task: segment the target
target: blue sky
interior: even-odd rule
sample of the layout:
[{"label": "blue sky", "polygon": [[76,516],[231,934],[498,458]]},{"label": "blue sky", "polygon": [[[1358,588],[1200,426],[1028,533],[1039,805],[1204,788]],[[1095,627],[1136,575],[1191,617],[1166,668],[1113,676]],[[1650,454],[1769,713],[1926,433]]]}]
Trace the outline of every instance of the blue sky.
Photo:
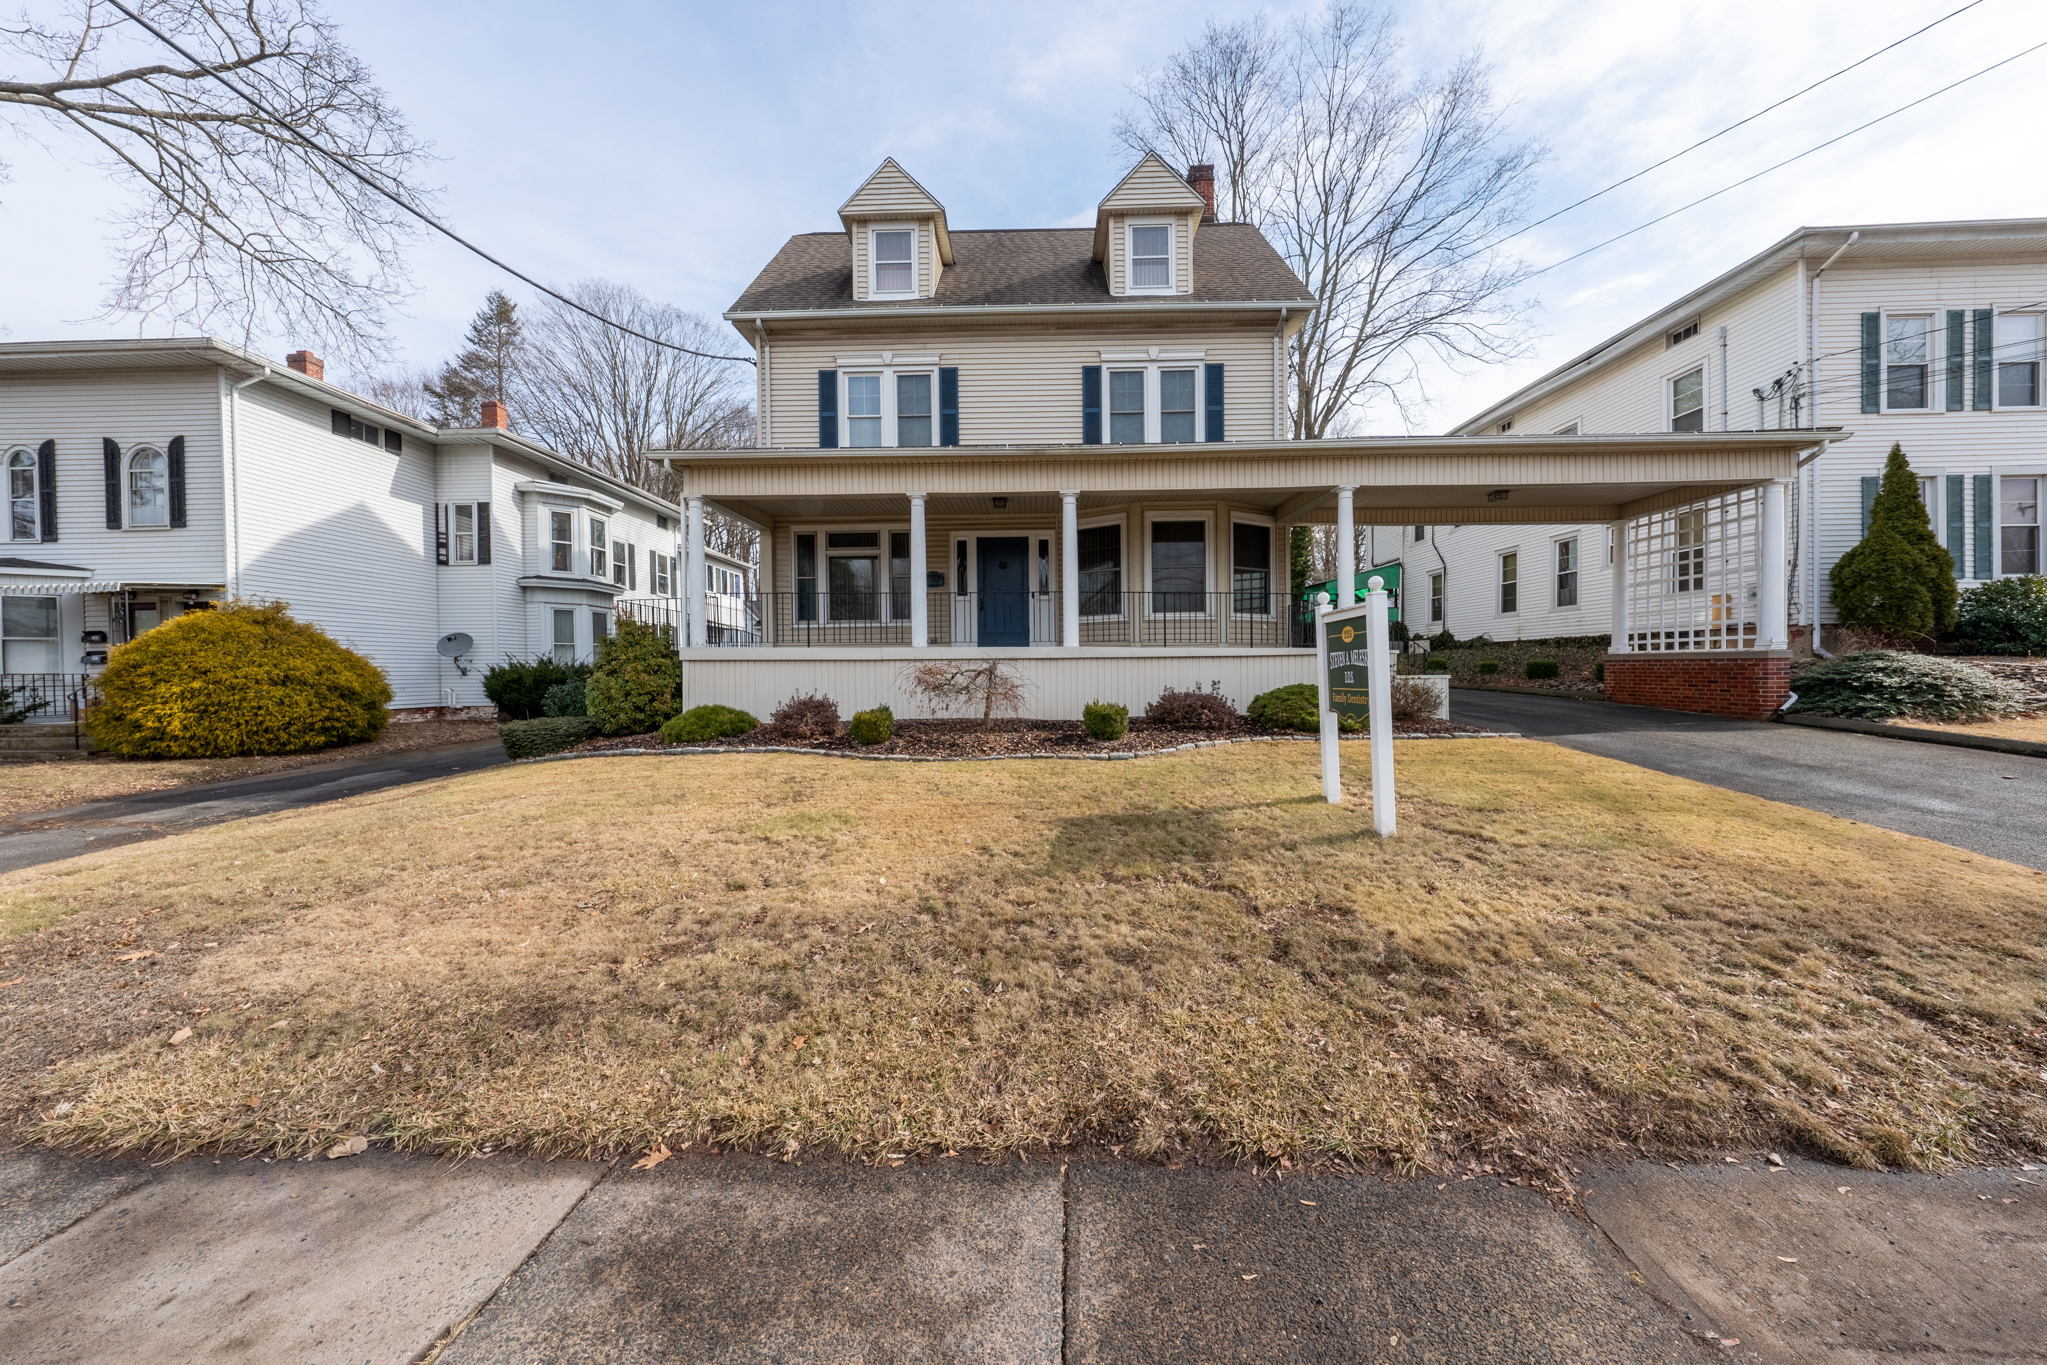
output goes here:
[{"label": "blue sky", "polygon": [[[940,198],[960,228],[1084,222],[1126,163],[1109,133],[1131,78],[1192,36],[1203,16],[1304,13],[1309,4],[1053,3],[916,7],[875,3],[436,3],[330,0],[330,13],[438,154],[443,216],[482,243],[549,281],[606,275],[700,313],[720,311],[789,233],[835,227],[834,209],[884,155],[894,155]],[[1438,0],[1397,6],[1412,62],[1436,65],[1475,44],[1485,53],[1514,128],[1552,148],[1530,189],[1538,215],[1674,150],[1960,5],[1963,0],[1730,0],[1708,7],[1626,0]],[[1427,376],[1430,427],[1449,424],[1801,224],[2044,215],[2029,99],[2047,75],[2045,51],[1779,173],[1529,284],[1532,329],[1524,359],[1462,374],[1437,366]],[[2047,37],[2047,8],[2033,0],[1987,0],[1928,35],[1716,144],[1520,239],[1514,246],[1533,264],[1549,263]],[[93,320],[111,266],[105,220],[118,200],[93,169],[0,134],[14,176],[0,190],[0,332],[7,340],[172,333],[171,323]],[[415,253],[417,292],[398,321],[392,366],[430,365],[444,356],[497,272],[451,247],[423,240]],[[293,337],[253,337],[257,348],[281,354]]]}]

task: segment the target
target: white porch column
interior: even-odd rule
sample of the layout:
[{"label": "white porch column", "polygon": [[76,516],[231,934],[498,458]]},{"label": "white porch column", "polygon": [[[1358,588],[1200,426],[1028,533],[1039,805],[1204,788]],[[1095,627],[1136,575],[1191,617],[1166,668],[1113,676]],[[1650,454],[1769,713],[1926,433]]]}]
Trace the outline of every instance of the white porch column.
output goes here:
[{"label": "white porch column", "polygon": [[1080,644],[1080,582],[1077,515],[1077,490],[1061,490],[1060,572],[1061,612],[1061,643],[1064,648],[1077,649]]},{"label": "white porch column", "polygon": [[1778,480],[1763,485],[1759,532],[1758,601],[1758,648],[1772,650],[1789,648],[1788,553],[1787,481]]},{"label": "white porch column", "polygon": [[1336,590],[1334,596],[1334,605],[1339,608],[1356,605],[1355,588],[1356,566],[1354,512],[1354,487],[1341,486],[1336,489],[1337,502],[1336,543]]},{"label": "white porch column", "polygon": [[684,569],[687,615],[687,643],[692,646],[702,646],[708,643],[707,620],[707,586],[703,498],[697,495],[685,496],[685,565]]},{"label": "white porch column", "polygon": [[1629,522],[1624,519],[1610,523],[1613,551],[1610,573],[1611,585],[1611,630],[1610,653],[1628,653],[1629,621],[1628,585],[1629,577]]},{"label": "white porch column", "polygon": [[911,644],[916,648],[928,648],[930,641],[928,614],[926,504],[926,493],[912,491],[908,496],[910,504],[909,555]]}]

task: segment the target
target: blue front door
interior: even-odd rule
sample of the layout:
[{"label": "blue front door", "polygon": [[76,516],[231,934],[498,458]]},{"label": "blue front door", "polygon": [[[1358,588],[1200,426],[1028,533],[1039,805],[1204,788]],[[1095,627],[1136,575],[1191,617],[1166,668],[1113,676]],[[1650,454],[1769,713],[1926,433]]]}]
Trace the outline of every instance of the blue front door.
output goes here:
[{"label": "blue front door", "polygon": [[1024,537],[981,538],[977,541],[978,622],[977,641],[981,646],[1025,646],[1029,644],[1028,554],[1029,540]]}]

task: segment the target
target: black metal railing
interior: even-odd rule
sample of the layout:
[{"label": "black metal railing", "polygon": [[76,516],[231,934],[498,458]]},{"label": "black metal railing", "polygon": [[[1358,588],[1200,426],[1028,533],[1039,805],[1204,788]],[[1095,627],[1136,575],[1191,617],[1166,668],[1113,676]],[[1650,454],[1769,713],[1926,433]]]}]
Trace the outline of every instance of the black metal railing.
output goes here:
[{"label": "black metal railing", "polygon": [[[706,626],[709,643],[716,645],[757,645],[762,643],[760,622],[753,599],[723,594],[711,594],[708,601]],[[648,626],[670,630],[678,642],[686,641],[684,620],[674,598],[614,598],[613,609],[615,615],[632,619]]]},{"label": "black metal railing", "polygon": [[[1312,609],[1281,595],[1241,590],[1222,592],[1158,589],[1139,592],[1086,591],[1080,601],[1079,642],[1083,647],[1211,646],[1219,647],[1290,648],[1312,647]],[[798,646],[911,646],[911,603],[908,593],[818,591],[761,594],[743,599],[750,628],[712,636],[712,644]],[[1063,644],[1062,601],[1058,592],[955,592],[939,590],[926,594],[930,644],[999,647],[1054,646]]]},{"label": "black metal railing", "polygon": [[40,724],[69,723],[73,747],[85,745],[81,721],[94,696],[94,675],[54,673],[0,673],[0,695],[4,695],[6,709],[23,712],[18,722]]}]

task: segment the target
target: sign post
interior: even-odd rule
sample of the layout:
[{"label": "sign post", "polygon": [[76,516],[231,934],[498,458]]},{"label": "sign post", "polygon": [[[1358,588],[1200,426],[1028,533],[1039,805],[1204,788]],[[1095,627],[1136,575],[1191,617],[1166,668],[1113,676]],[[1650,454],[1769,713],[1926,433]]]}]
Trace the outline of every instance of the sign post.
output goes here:
[{"label": "sign post", "polygon": [[1389,596],[1382,578],[1370,579],[1364,604],[1331,611],[1326,594],[1317,594],[1318,688],[1323,790],[1327,802],[1342,803],[1338,751],[1340,719],[1363,721],[1369,731],[1374,828],[1380,836],[1394,834],[1396,821],[1392,744]]}]

